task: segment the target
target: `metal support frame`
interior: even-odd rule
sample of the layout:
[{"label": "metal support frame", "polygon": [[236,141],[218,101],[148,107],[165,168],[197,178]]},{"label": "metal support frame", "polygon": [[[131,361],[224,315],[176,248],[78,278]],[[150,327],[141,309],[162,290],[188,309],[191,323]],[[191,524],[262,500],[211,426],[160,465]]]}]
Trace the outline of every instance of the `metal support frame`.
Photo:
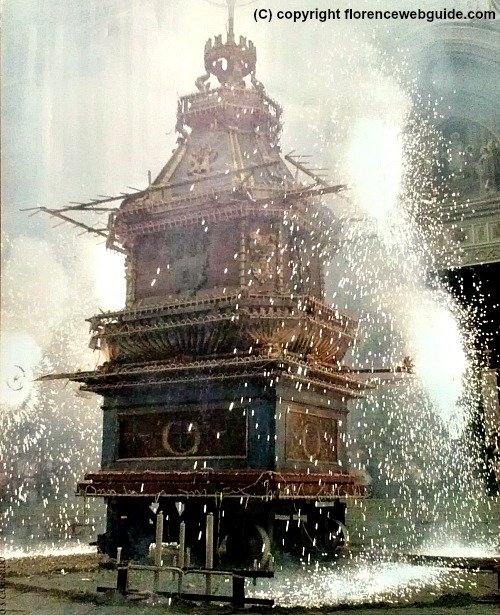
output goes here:
[{"label": "metal support frame", "polygon": [[129,589],[128,574],[130,570],[136,570],[151,571],[155,573],[174,573],[183,577],[192,574],[228,577],[232,579],[232,596],[219,595],[210,593],[201,594],[182,592],[170,592],[159,590],[155,593],[159,596],[175,597],[187,600],[205,602],[231,602],[235,608],[240,608],[247,604],[266,606],[274,606],[274,599],[253,598],[245,596],[245,578],[255,579],[260,578],[274,578],[274,571],[256,570],[230,570],[226,571],[203,569],[184,569],[174,566],[163,566],[159,567],[134,564],[117,568],[117,583],[116,588],[97,586],[97,592],[104,592],[115,591],[123,596],[136,594],[137,590]]},{"label": "metal support frame", "polygon": [[[116,588],[98,587],[99,592],[113,591],[122,596],[135,593],[129,586],[128,572],[132,570],[153,572],[153,596],[161,595],[196,601],[210,601],[231,602],[235,608],[241,608],[248,604],[252,604],[264,606],[274,606],[274,600],[267,599],[249,598],[245,596],[245,578],[274,578],[274,571],[257,569],[249,570],[214,570],[214,513],[208,513],[206,517],[206,543],[205,568],[190,568],[186,565],[186,554],[185,543],[186,527],[183,521],[180,527],[178,565],[164,566],[162,560],[163,536],[163,514],[160,510],[156,517],[156,535],[154,559],[154,565],[144,565],[129,563],[125,565],[120,562],[117,555],[116,567],[117,573]],[[190,574],[205,575],[205,594],[186,593],[182,591],[183,578]],[[216,595],[212,591],[212,580],[213,576],[232,577],[232,597]],[[171,573],[178,578],[177,592],[166,592],[159,590],[160,573]]]}]

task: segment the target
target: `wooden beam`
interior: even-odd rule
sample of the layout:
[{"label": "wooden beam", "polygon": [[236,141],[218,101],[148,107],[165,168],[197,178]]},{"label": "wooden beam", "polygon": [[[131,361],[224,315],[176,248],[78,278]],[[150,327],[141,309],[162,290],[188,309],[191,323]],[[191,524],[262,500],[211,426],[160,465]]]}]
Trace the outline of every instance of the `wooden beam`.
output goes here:
[{"label": "wooden beam", "polygon": [[[108,239],[108,234],[106,231],[92,227],[84,223],[73,219],[68,216],[64,215],[61,210],[55,210],[44,207],[40,207],[39,211],[46,213],[53,217],[58,218],[75,226],[83,229],[87,232]],[[110,248],[122,253],[127,253],[124,249],[119,247],[113,244]]]}]

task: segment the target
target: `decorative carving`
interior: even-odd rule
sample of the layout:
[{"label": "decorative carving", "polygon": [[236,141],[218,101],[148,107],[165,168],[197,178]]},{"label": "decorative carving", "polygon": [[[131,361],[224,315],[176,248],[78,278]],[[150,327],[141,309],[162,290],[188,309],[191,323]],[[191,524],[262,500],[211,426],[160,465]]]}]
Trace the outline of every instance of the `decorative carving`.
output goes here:
[{"label": "decorative carving", "polygon": [[457,177],[462,177],[464,172],[465,164],[465,158],[466,154],[462,138],[459,132],[453,132],[450,137],[449,152],[448,163],[449,161],[449,171]]},{"label": "decorative carving", "polygon": [[238,457],[246,455],[246,416],[243,408],[235,408],[231,411],[224,407],[214,405],[202,410],[191,407],[170,408],[161,412],[148,412],[146,408],[139,413],[130,414],[125,412],[118,417],[119,429],[118,458],[125,459],[130,458],[159,457],[174,458],[204,456]]},{"label": "decorative carving", "polygon": [[470,228],[466,227],[460,227],[452,230],[451,236],[453,240],[459,242],[457,243],[463,244],[470,243],[472,239],[472,234]]},{"label": "decorative carving", "polygon": [[309,292],[312,286],[311,277],[310,257],[308,254],[304,259],[304,251],[301,245],[301,240],[304,238],[300,236],[293,237],[290,253],[290,259],[291,273],[290,277],[292,285],[292,290],[295,292]]},{"label": "decorative carving", "polygon": [[461,266],[500,261],[500,244],[485,246],[481,248],[472,248],[465,250],[462,260]]},{"label": "decorative carving", "polygon": [[182,293],[195,293],[202,288],[206,282],[206,271],[208,259],[208,235],[203,228],[198,227],[187,233],[180,231],[173,231],[169,233],[156,233],[144,236],[138,242],[133,259],[135,274],[135,301],[143,301],[162,296],[170,296]]},{"label": "decorative carving", "polygon": [[177,119],[175,128],[176,132],[180,135],[176,142],[181,143],[187,141],[188,133],[184,125],[182,109],[182,104],[179,99],[178,106],[177,115]]},{"label": "decorative carving", "polygon": [[256,51],[253,42],[241,36],[238,44],[228,38],[227,42],[223,44],[222,37],[219,35],[215,37],[213,42],[209,39],[206,44],[204,58],[206,71],[216,76],[219,81],[222,85],[235,85],[239,87],[245,87],[244,78],[255,71],[256,63]]},{"label": "decorative carving", "polygon": [[188,167],[187,174],[189,176],[198,176],[206,174],[212,171],[212,165],[218,156],[218,152],[212,149],[211,145],[203,145],[198,148],[191,150],[188,156],[187,163]]},{"label": "decorative carving", "polygon": [[[308,356],[324,362],[340,362],[354,339],[356,321],[343,317],[320,302],[303,301],[300,297],[293,300],[274,294],[273,304],[264,306],[260,295],[241,297],[240,294],[231,296],[222,294],[205,296],[184,305],[174,301],[171,314],[168,307],[148,308],[147,313],[134,311],[128,312],[124,321],[120,318],[96,319],[92,326],[96,342],[114,358],[122,361],[163,359],[182,356],[202,357],[219,353],[229,353],[236,348],[247,355],[251,346],[255,357],[262,351],[267,354],[271,348],[279,352],[286,351],[302,357]],[[234,318],[234,311],[237,304],[242,320]],[[245,327],[241,326],[244,318]]]},{"label": "decorative carving", "polygon": [[125,257],[125,268],[126,290],[126,306],[131,307],[134,301],[136,292],[136,259],[133,257],[132,252],[128,251]]},{"label": "decorative carving", "polygon": [[169,267],[168,272],[171,280],[170,285],[174,293],[196,292],[202,288],[206,280],[206,270],[208,258],[207,244],[208,244],[206,235],[201,228],[198,232],[194,232],[187,234],[176,233],[173,237],[168,249],[168,262]]},{"label": "decorative carving", "polygon": [[476,225],[474,228],[474,243],[484,243],[488,241],[488,231],[487,226],[486,224],[482,224],[480,225]]},{"label": "decorative carving", "polygon": [[500,145],[494,135],[478,124],[455,118],[451,118],[442,127],[444,142],[439,164],[436,169],[436,178],[442,183],[445,188],[459,194],[463,197],[477,194],[484,195],[490,194],[500,189]]},{"label": "decorative carving", "polygon": [[190,422],[186,420],[174,420],[167,423],[162,432],[162,443],[165,450],[170,456],[195,456],[199,449],[201,438],[201,433],[198,424],[194,422]]},{"label": "decorative carving", "polygon": [[287,419],[287,440],[286,445],[287,449],[286,456],[288,460],[299,460],[336,462],[338,458],[338,423],[335,417],[322,416],[291,407]]},{"label": "decorative carving", "polygon": [[209,90],[210,88],[210,84],[208,81],[210,78],[210,73],[207,72],[196,79],[195,84],[197,88],[200,92],[204,92]]},{"label": "decorative carving", "polygon": [[499,161],[499,146],[493,139],[489,139],[487,143],[481,147],[477,165],[477,170],[481,193],[488,193],[495,192],[497,188],[496,183],[496,172],[500,173],[500,169],[497,169]]},{"label": "decorative carving", "polygon": [[299,443],[305,456],[310,459],[317,459],[321,454],[321,450],[323,446],[323,435],[321,431],[321,426],[318,421],[315,421],[310,419],[303,422]]},{"label": "decorative carving", "polygon": [[491,236],[492,240],[500,240],[500,221],[495,221],[491,223]]},{"label": "decorative carving", "polygon": [[259,92],[263,94],[264,94],[265,90],[264,86],[260,81],[256,79],[255,72],[251,72],[251,82],[255,89]]},{"label": "decorative carving", "polygon": [[269,281],[275,273],[276,236],[273,232],[263,233],[257,230],[250,233],[250,240],[248,257],[250,270],[253,280],[261,285]]}]

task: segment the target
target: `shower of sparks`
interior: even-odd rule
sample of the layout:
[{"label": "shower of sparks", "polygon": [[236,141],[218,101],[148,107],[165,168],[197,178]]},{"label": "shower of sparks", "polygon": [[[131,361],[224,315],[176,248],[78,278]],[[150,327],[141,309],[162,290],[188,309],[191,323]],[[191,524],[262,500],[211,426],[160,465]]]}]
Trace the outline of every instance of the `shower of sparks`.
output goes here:
[{"label": "shower of sparks", "polygon": [[276,605],[289,608],[298,607],[317,608],[347,604],[367,604],[380,602],[389,603],[401,603],[415,601],[415,596],[424,591],[427,599],[438,596],[442,591],[456,591],[463,587],[464,574],[451,573],[441,568],[426,566],[415,566],[407,564],[381,563],[372,563],[360,561],[343,564],[289,567],[277,570],[273,582],[259,581],[259,587],[256,591],[249,587],[247,593],[257,597],[273,597]]},{"label": "shower of sparks", "polygon": [[85,554],[92,554],[96,553],[96,548],[84,543],[78,541],[65,545],[63,541],[59,541],[50,545],[43,543],[38,544],[36,543],[27,545],[25,549],[17,548],[7,548],[2,555],[8,560],[21,559],[36,557],[55,557]]},{"label": "shower of sparks", "polygon": [[499,550],[492,544],[485,543],[473,544],[445,542],[447,541],[437,542],[434,540],[424,542],[421,546],[415,553],[425,555],[461,558],[500,558]]},{"label": "shower of sparks", "polygon": [[[317,124],[304,117],[317,139],[317,156],[349,177],[349,196],[340,195],[330,206],[344,223],[337,235],[343,241],[337,253],[328,258],[327,296],[335,306],[361,316],[360,335],[348,361],[364,369],[395,365],[405,356],[411,356],[414,374],[379,385],[377,391],[352,407],[348,422],[348,447],[351,463],[369,483],[379,503],[371,509],[370,500],[360,503],[366,522],[358,539],[375,547],[408,547],[426,540],[460,543],[485,543],[491,552],[497,551],[495,531],[488,527],[490,503],[478,474],[483,463],[479,453],[480,444],[471,428],[480,396],[477,358],[473,348],[477,333],[472,323],[479,315],[462,306],[433,272],[449,268],[460,249],[437,215],[427,213],[441,202],[452,198],[458,208],[460,198],[435,187],[435,165],[439,165],[438,152],[447,146],[434,124],[438,119],[433,101],[423,100],[409,78],[404,63],[397,65],[361,37],[355,54],[345,53],[349,46],[341,39],[331,56],[331,64],[344,64],[346,76],[357,75],[355,92],[349,91],[351,107],[355,110],[349,124],[337,117],[345,94],[337,72],[333,75],[324,74],[329,62],[315,72],[319,82],[331,92],[331,118],[325,117],[324,110],[318,113]],[[340,160],[331,160],[332,134],[346,143],[345,168]],[[373,527],[385,517],[384,527]],[[325,121],[334,127],[325,132]]]},{"label": "shower of sparks", "polygon": [[[102,506],[98,503],[88,503],[74,497],[75,485],[87,469],[98,468],[101,417],[98,398],[82,398],[76,386],[62,383],[40,386],[35,380],[40,374],[72,369],[75,365],[93,367],[100,358],[88,351],[88,329],[84,320],[99,304],[104,308],[116,307],[116,301],[123,272],[116,269],[112,258],[107,269],[105,250],[90,243],[82,252],[82,239],[62,240],[57,250],[42,240],[22,237],[16,240],[3,240],[5,265],[3,269],[2,326],[0,474],[4,510],[2,525],[5,551],[10,558],[27,550],[52,554],[70,540],[75,552],[85,552],[86,546],[79,536],[93,537],[96,526],[101,526]],[[100,283],[96,274],[98,262],[100,277],[108,280],[107,287]],[[89,254],[94,257],[75,258],[75,254]]]}]

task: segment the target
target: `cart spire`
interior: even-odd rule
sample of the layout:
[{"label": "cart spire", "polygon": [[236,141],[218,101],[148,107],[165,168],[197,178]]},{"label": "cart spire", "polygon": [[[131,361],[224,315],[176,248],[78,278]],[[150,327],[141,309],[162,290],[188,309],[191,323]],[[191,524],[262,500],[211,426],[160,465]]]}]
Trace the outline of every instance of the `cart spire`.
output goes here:
[{"label": "cart spire", "polygon": [[228,41],[234,42],[234,22],[235,8],[236,0],[227,0],[228,10]]}]

